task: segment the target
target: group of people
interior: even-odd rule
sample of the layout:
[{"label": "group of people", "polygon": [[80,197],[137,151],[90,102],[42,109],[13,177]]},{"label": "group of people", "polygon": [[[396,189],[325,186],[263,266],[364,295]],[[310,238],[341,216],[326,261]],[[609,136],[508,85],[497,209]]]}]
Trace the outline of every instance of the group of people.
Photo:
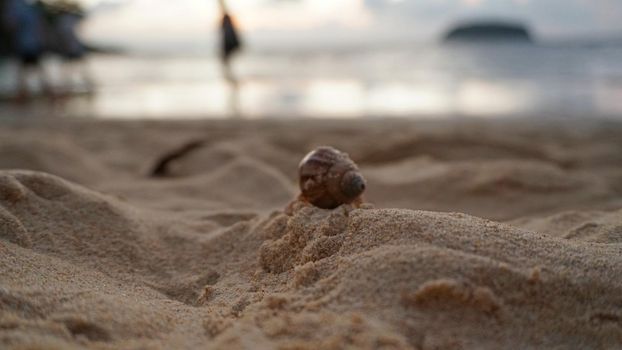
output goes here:
[{"label": "group of people", "polygon": [[[47,54],[56,54],[62,58],[63,66],[63,77],[68,80],[74,78],[76,73],[80,73],[84,84],[91,85],[90,78],[81,62],[86,53],[86,48],[79,39],[76,32],[78,25],[84,17],[84,13],[79,4],[69,0],[46,1],[40,0],[33,1],[23,0],[0,0],[1,12],[1,26],[3,47],[1,51],[6,55],[15,57],[19,63],[17,78],[17,90],[19,98],[27,98],[32,94],[28,82],[30,78],[37,78],[41,91],[46,94],[53,95],[57,93],[53,87],[42,63],[43,57]],[[66,84],[73,84],[69,80]]]},{"label": "group of people", "polygon": [[[77,34],[78,26],[85,16],[84,9],[74,0],[0,0],[0,59],[4,57],[13,57],[18,64],[16,84],[17,97],[21,100],[27,99],[33,95],[33,80],[37,83],[37,90],[48,96],[58,96],[66,92],[71,94],[77,91],[91,92],[94,85],[83,59],[88,52],[87,47],[82,43]],[[223,69],[223,76],[232,88],[231,101],[232,110],[236,111],[238,82],[231,68],[231,59],[242,45],[235,23],[226,6],[226,0],[218,0],[222,15],[220,56]],[[62,64],[60,90],[53,85],[42,59],[50,54],[60,57]],[[77,82],[82,89],[75,90]]]}]

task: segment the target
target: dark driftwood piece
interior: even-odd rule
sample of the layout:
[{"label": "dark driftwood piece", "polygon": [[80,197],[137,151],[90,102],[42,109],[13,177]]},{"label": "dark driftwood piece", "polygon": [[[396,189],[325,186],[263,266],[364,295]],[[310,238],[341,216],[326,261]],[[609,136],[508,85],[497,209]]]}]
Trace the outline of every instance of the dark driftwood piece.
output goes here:
[{"label": "dark driftwood piece", "polygon": [[150,172],[150,177],[165,177],[170,176],[170,164],[179,159],[185,156],[191,152],[203,146],[206,142],[206,140],[195,140],[189,142],[178,148],[166,153],[158,158],[158,159]]}]

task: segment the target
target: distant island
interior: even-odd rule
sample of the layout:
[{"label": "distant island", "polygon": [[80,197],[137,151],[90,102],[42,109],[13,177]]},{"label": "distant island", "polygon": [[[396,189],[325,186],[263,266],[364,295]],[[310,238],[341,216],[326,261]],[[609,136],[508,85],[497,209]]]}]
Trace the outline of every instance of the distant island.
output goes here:
[{"label": "distant island", "polygon": [[448,31],[444,38],[444,42],[501,42],[506,41],[515,42],[532,43],[533,39],[528,28],[524,25],[520,24],[505,22],[485,22],[474,22],[458,25]]}]

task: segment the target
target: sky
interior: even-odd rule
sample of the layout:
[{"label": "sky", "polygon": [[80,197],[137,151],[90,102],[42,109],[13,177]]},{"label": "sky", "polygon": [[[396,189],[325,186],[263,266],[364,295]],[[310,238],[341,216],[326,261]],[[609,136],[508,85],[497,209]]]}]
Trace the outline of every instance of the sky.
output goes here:
[{"label": "sky", "polygon": [[[356,44],[370,41],[383,42],[394,40],[423,41],[436,41],[453,23],[477,18],[501,18],[527,23],[539,38],[547,40],[596,37],[602,35],[622,35],[622,0],[229,0],[228,5],[251,46],[263,47],[322,46],[338,45],[345,42]],[[213,45],[216,38],[219,14],[216,0],[81,0],[93,11],[83,30],[86,37],[92,41],[138,47],[160,46],[185,48],[194,47],[200,49]]]}]

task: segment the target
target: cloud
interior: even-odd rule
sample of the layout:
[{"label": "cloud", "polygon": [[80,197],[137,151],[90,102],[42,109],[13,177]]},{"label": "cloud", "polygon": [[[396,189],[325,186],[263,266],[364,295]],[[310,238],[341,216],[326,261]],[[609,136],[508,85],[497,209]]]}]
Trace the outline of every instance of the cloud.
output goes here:
[{"label": "cloud", "polygon": [[468,6],[472,6],[472,7],[481,5],[484,1],[485,0],[462,0],[462,4],[463,3]]},{"label": "cloud", "polygon": [[[617,32],[622,34],[622,1],[616,0],[321,0],[229,0],[229,6],[248,38],[248,42],[281,43],[285,46],[309,43],[333,43],[394,40],[401,39],[412,41],[437,39],[456,22],[470,19],[497,18],[524,21],[534,29],[535,34],[544,39],[560,37],[587,36]],[[124,4],[94,14],[86,27],[86,33],[92,38],[110,42],[152,43],[173,42],[201,43],[205,46],[214,46],[220,16],[215,1],[195,0],[102,0],[108,2]],[[93,4],[101,0],[83,0]]]}]

